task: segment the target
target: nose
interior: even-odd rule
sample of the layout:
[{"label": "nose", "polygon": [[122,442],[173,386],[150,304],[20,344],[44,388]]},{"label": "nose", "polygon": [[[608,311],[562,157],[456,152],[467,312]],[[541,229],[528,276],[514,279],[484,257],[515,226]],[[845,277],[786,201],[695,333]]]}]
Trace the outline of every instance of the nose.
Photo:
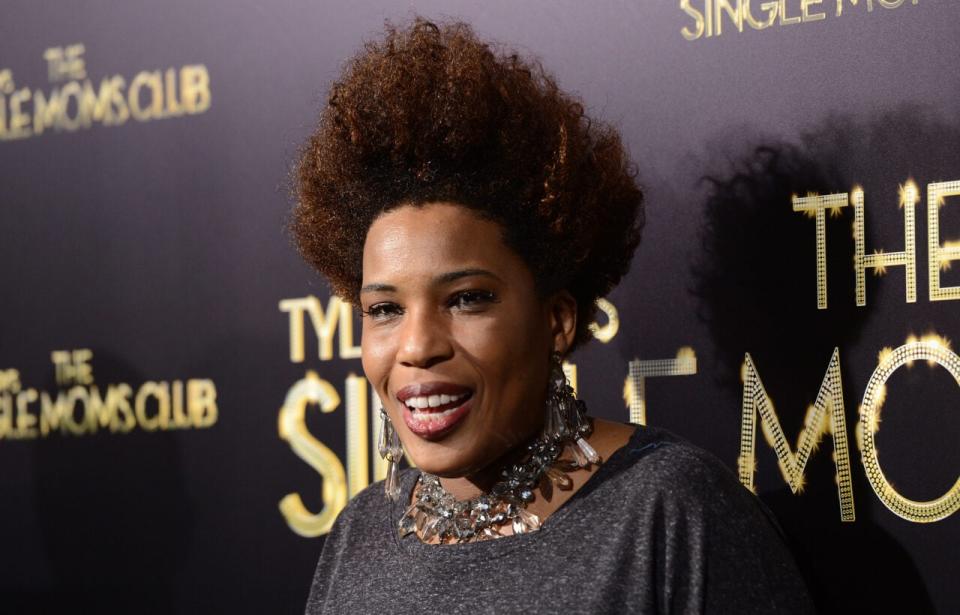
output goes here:
[{"label": "nose", "polygon": [[401,364],[409,367],[428,368],[450,358],[453,354],[453,345],[450,340],[449,331],[441,315],[429,309],[421,309],[408,309],[398,333],[400,337],[396,360]]}]

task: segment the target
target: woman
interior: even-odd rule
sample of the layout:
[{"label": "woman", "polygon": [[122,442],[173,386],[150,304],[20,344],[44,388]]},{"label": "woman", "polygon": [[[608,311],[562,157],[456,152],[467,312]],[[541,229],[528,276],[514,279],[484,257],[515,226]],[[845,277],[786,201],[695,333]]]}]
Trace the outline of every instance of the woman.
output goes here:
[{"label": "woman", "polygon": [[[589,418],[567,384],[560,360],[589,338],[595,301],[609,292],[627,271],[643,225],[642,196],[616,131],[585,117],[581,106],[561,91],[539,65],[490,49],[464,23],[439,26],[419,19],[405,30],[388,29],[384,40],[366,45],[332,89],[326,109],[299,162],[299,200],[292,225],[302,254],[363,312],[362,363],[384,406],[380,451],[390,463],[387,480],[360,493],[342,512],[326,540],[307,606],[308,613],[537,612],[807,612],[810,603],[787,550],[758,501],[714,457],[663,431]],[[397,463],[405,451],[417,468],[398,472]]]}]

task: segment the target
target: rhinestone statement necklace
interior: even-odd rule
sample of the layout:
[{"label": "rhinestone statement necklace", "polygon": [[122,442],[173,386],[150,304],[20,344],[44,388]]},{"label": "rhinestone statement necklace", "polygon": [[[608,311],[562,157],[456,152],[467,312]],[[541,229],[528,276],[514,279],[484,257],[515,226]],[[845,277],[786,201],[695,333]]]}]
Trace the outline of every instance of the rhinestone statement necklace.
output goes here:
[{"label": "rhinestone statement necklace", "polygon": [[[538,486],[545,497],[550,497],[554,487],[563,490],[572,489],[572,480],[565,473],[600,462],[600,457],[585,439],[592,431],[592,424],[585,418],[585,403],[573,397],[571,389],[564,383],[548,403],[547,423],[542,434],[528,446],[522,461],[501,470],[501,480],[494,485],[490,492],[465,501],[459,501],[442,487],[437,476],[421,472],[416,499],[407,509],[398,523],[398,532],[401,538],[415,532],[424,543],[438,538],[440,543],[461,543],[494,539],[506,536],[501,530],[509,525],[514,535],[537,531],[540,527],[540,518],[526,510],[527,504],[534,499],[534,491]],[[564,450],[570,451],[572,460],[558,459]]]}]

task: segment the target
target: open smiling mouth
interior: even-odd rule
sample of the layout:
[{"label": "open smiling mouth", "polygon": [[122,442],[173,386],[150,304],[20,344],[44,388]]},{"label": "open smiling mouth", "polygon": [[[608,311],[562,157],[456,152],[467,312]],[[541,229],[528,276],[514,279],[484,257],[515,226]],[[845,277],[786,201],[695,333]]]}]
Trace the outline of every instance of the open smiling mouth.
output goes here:
[{"label": "open smiling mouth", "polygon": [[[402,388],[397,396],[403,406],[403,418],[408,428],[415,434],[423,438],[432,440],[441,438],[448,433],[467,416],[472,406],[473,391],[462,387],[444,384],[414,386]],[[444,393],[438,390],[444,388]]]}]

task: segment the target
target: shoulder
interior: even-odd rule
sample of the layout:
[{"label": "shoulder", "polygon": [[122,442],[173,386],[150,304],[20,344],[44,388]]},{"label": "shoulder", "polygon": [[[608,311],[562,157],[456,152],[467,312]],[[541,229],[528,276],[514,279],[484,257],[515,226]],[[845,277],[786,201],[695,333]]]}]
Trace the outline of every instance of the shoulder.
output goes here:
[{"label": "shoulder", "polygon": [[[665,586],[663,599],[666,604],[705,604],[708,611],[752,613],[813,612],[808,595],[776,519],[756,495],[740,483],[732,469],[711,453],[665,430],[641,426],[617,460],[610,459],[619,465],[610,480],[627,510],[620,509],[621,516],[629,514],[640,517],[636,531],[651,533],[653,543],[663,545],[664,552],[656,560],[671,580]],[[641,548],[649,547],[649,539]]]},{"label": "shoulder", "polygon": [[619,501],[635,510],[645,510],[660,516],[721,520],[735,519],[744,524],[761,524],[771,528],[775,534],[781,534],[778,523],[753,492],[740,483],[732,468],[710,452],[667,430],[651,427],[640,426],[625,447],[611,458],[606,477],[602,481],[610,492],[617,492]]},{"label": "shoulder", "polygon": [[714,455],[673,433],[663,429],[638,425],[637,430],[627,443],[611,460],[614,474],[628,474],[632,481],[638,481],[647,487],[666,487],[673,493],[697,492],[708,486],[724,488],[735,486],[744,490],[729,467]]}]

